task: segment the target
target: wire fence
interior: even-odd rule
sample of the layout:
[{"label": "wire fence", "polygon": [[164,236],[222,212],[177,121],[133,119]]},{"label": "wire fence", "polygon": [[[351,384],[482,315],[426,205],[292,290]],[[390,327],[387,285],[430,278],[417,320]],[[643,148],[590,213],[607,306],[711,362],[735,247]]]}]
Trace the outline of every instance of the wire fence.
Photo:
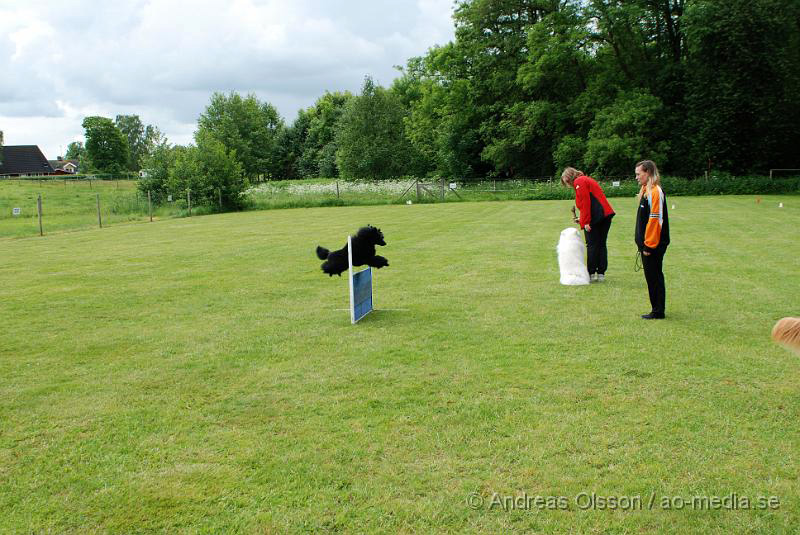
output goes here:
[{"label": "wire fence", "polygon": [[148,202],[147,194],[138,191],[134,180],[104,180],[69,177],[43,177],[31,179],[0,179],[0,238],[45,234],[50,232],[104,226],[137,221],[149,221],[152,213],[153,220],[181,215],[183,207],[171,206],[154,206]]},{"label": "wire fence", "polygon": [[[0,238],[30,236],[52,232],[197,215],[222,211],[221,200],[208,205],[196,204],[190,190],[149,197],[147,192],[138,191],[137,181],[110,177],[102,179],[89,175],[78,175],[0,179]],[[394,180],[354,181],[338,179],[309,179],[260,182],[244,192],[243,207],[250,210],[300,207],[399,204],[507,200],[574,200],[574,192],[554,177],[508,178],[486,178],[482,177],[454,179],[406,177]],[[668,178],[670,193],[681,195],[793,193],[800,189],[800,176],[777,179],[762,177],[731,177],[718,179],[713,177],[693,179]],[[596,176],[609,197],[634,196],[640,187],[632,176]]]},{"label": "wire fence", "polygon": [[[194,204],[190,191],[148,198],[147,192],[139,191],[135,180],[85,175],[75,175],[0,179],[0,238],[38,235],[52,232],[197,215],[221,210],[218,205],[206,206]],[[556,190],[569,199],[569,191],[560,191],[553,179],[464,179],[456,181],[406,178],[396,180],[358,181],[322,179],[261,182],[246,191],[244,205],[245,209],[259,209],[370,204],[429,203],[445,201],[522,199],[539,189]]]}]

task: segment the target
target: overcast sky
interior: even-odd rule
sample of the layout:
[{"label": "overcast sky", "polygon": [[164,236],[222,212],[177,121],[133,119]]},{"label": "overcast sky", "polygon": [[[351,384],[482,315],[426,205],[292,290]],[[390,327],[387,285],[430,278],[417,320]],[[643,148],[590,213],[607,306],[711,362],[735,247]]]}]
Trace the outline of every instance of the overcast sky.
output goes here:
[{"label": "overcast sky", "polygon": [[191,142],[196,123],[214,91],[252,93],[276,106],[287,123],[293,122],[299,109],[311,106],[325,91],[348,90],[357,94],[366,74],[387,87],[398,73],[392,66],[405,64],[408,58],[423,54],[432,46],[453,40],[452,0],[74,0],[0,0],[0,126],[7,145],[38,145],[49,159],[55,159],[72,140],[83,140],[82,119],[90,114],[113,118],[118,114],[138,114],[144,123],[157,125],[172,143],[185,144]]}]

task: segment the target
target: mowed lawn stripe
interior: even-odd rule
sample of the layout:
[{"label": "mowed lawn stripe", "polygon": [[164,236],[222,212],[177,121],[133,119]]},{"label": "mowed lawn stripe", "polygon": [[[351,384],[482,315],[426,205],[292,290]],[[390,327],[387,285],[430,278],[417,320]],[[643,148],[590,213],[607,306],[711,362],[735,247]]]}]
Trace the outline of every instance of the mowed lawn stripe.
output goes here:
[{"label": "mowed lawn stripe", "polygon": [[[800,197],[748,197],[675,198],[670,214],[673,242],[665,259],[668,321],[643,323],[637,316],[649,310],[643,273],[634,271],[633,199],[611,199],[617,213],[610,235],[608,281],[587,287],[560,287],[555,250],[559,232],[571,223],[567,201],[467,203],[280,210],[198,217],[1,241],[0,294],[3,322],[0,347],[0,523],[6,531],[105,532],[263,532],[456,533],[518,531],[623,533],[627,532],[788,533],[798,522],[799,358],[772,344],[768,333],[776,318],[799,313],[796,252],[800,238],[784,230],[800,219]],[[375,272],[375,311],[354,327],[348,322],[346,278],[324,276],[313,248],[341,248],[349,234],[368,222],[384,230],[390,267]],[[777,495],[781,508],[763,511],[580,511],[573,498],[582,492],[610,495]],[[570,511],[489,510],[492,495],[558,495],[569,497]],[[486,500],[476,511],[465,500],[474,491]]]}]

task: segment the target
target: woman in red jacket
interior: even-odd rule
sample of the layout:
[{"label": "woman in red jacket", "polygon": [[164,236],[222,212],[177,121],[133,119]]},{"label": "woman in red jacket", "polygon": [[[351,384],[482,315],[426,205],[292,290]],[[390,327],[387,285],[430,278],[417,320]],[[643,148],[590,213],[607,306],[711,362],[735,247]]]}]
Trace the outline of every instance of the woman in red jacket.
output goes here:
[{"label": "woman in red jacket", "polygon": [[587,267],[593,282],[604,281],[608,262],[607,239],[612,219],[616,213],[608,202],[600,185],[593,179],[581,171],[568,166],[563,172],[561,178],[563,185],[571,187],[575,190],[576,205],[580,212],[579,226],[584,230],[587,246]]}]

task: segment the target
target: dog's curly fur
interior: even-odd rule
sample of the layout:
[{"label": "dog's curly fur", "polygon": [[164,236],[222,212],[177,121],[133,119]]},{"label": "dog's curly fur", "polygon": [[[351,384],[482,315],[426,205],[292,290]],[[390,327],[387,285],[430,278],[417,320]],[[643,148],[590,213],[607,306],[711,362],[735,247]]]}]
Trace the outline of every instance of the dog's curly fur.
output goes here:
[{"label": "dog's curly fur", "polygon": [[772,338],[778,343],[800,354],[800,318],[794,317],[785,317],[778,321],[775,325],[772,331]]},{"label": "dog's curly fur", "polygon": [[[356,235],[350,237],[353,248],[352,260],[354,266],[367,265],[378,269],[389,265],[388,259],[376,254],[376,246],[386,246],[383,234],[379,228],[369,225],[359,229]],[[331,276],[335,274],[341,276],[341,273],[348,270],[348,257],[347,244],[342,248],[332,252],[325,248],[317,246],[316,253],[319,259],[326,261],[321,264],[321,270]]]}]

